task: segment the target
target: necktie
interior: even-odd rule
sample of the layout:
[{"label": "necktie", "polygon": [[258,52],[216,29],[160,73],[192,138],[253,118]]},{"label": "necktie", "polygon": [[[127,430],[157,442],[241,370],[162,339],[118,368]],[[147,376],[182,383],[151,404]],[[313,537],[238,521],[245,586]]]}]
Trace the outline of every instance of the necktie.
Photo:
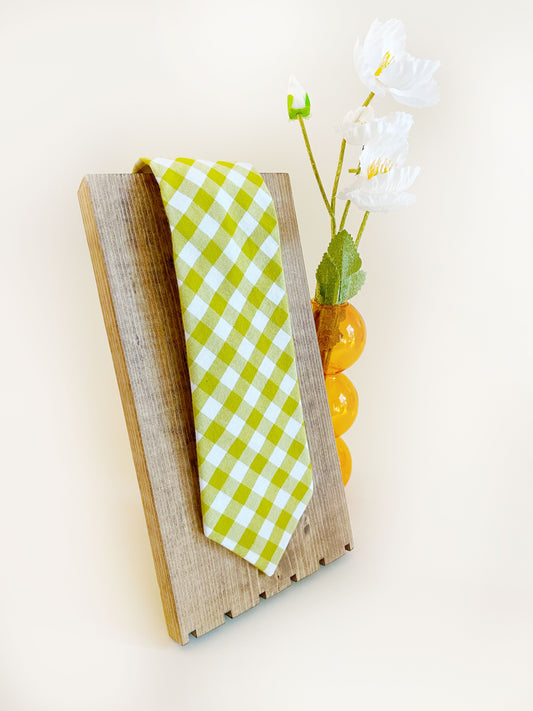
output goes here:
[{"label": "necktie", "polygon": [[261,176],[249,164],[156,158],[139,160],[133,171],[152,171],[158,182],[171,232],[186,342],[194,417],[203,526],[205,535],[242,557],[268,575],[273,574],[312,495],[312,474],[298,383],[287,298],[280,251],[278,225],[273,201]]}]

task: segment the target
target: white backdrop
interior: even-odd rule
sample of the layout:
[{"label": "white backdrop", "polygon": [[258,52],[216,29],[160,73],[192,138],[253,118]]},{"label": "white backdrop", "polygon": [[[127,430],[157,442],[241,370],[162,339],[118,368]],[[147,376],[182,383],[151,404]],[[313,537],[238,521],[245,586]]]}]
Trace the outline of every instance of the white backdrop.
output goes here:
[{"label": "white backdrop", "polygon": [[[9,711],[176,709],[356,708],[368,711],[530,710],[533,687],[531,672],[533,566],[532,329],[531,128],[532,9],[529,1],[347,1],[144,0],[76,2],[4,0],[0,11],[2,180],[2,451],[0,707]],[[286,119],[286,81],[293,71],[310,92],[314,114],[307,126],[326,182],[333,178],[339,141],[335,129],[347,109],[354,108],[367,96],[350,63],[353,43],[375,17],[404,19],[411,53],[443,61],[437,76],[443,97],[438,107],[415,111],[409,163],[423,167],[415,186],[418,203],[408,210],[371,217],[360,247],[369,281],[355,302],[368,324],[367,350],[349,373],[359,390],[361,412],[347,438],[356,462],[347,493],[357,551],[183,649],[167,637],[127,435],[76,196],[84,173],[129,171],[141,154],[252,161],[261,171],[290,171],[311,289],[314,269],[327,243],[329,225],[308,165],[298,128]],[[374,101],[379,114],[396,107],[390,100]]]}]

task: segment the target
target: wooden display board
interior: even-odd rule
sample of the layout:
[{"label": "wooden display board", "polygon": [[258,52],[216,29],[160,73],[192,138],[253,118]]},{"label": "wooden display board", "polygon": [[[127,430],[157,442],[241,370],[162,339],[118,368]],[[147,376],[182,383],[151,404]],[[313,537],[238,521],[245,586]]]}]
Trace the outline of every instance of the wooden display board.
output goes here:
[{"label": "wooden display board", "polygon": [[289,178],[287,174],[263,174],[274,201],[279,221],[283,267],[285,274],[302,402],[314,477],[314,494],[273,577],[267,576],[241,558],[205,537],[202,528],[194,424],[178,288],[174,269],[170,231],[155,176],[147,174],[88,175],[79,188],[79,199],[130,439],[169,633],[179,644],[187,644],[190,634],[198,636],[224,623],[224,616],[234,617],[280,591],[352,549],[352,536],[313,320]]}]

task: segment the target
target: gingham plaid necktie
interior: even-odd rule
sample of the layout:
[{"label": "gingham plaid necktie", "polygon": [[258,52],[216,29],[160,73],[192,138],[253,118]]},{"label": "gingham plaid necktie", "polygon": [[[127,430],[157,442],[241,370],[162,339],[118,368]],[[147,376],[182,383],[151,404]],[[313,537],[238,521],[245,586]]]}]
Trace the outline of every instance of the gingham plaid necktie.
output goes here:
[{"label": "gingham plaid necktie", "polygon": [[272,200],[262,178],[249,164],[158,158],[139,160],[133,171],[152,171],[157,179],[170,227],[185,332],[195,426],[204,534],[272,576],[311,497],[312,479],[309,453],[300,400],[288,306],[280,252],[277,218]]}]

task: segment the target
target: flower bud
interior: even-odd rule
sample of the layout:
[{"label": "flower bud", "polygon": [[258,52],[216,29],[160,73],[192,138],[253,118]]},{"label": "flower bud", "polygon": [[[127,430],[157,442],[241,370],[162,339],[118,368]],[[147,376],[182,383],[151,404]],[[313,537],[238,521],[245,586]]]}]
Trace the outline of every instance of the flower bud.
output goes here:
[{"label": "flower bud", "polygon": [[310,100],[308,95],[303,87],[292,74],[289,79],[287,103],[288,109],[289,119],[296,119],[299,115],[305,118],[310,115]]}]

